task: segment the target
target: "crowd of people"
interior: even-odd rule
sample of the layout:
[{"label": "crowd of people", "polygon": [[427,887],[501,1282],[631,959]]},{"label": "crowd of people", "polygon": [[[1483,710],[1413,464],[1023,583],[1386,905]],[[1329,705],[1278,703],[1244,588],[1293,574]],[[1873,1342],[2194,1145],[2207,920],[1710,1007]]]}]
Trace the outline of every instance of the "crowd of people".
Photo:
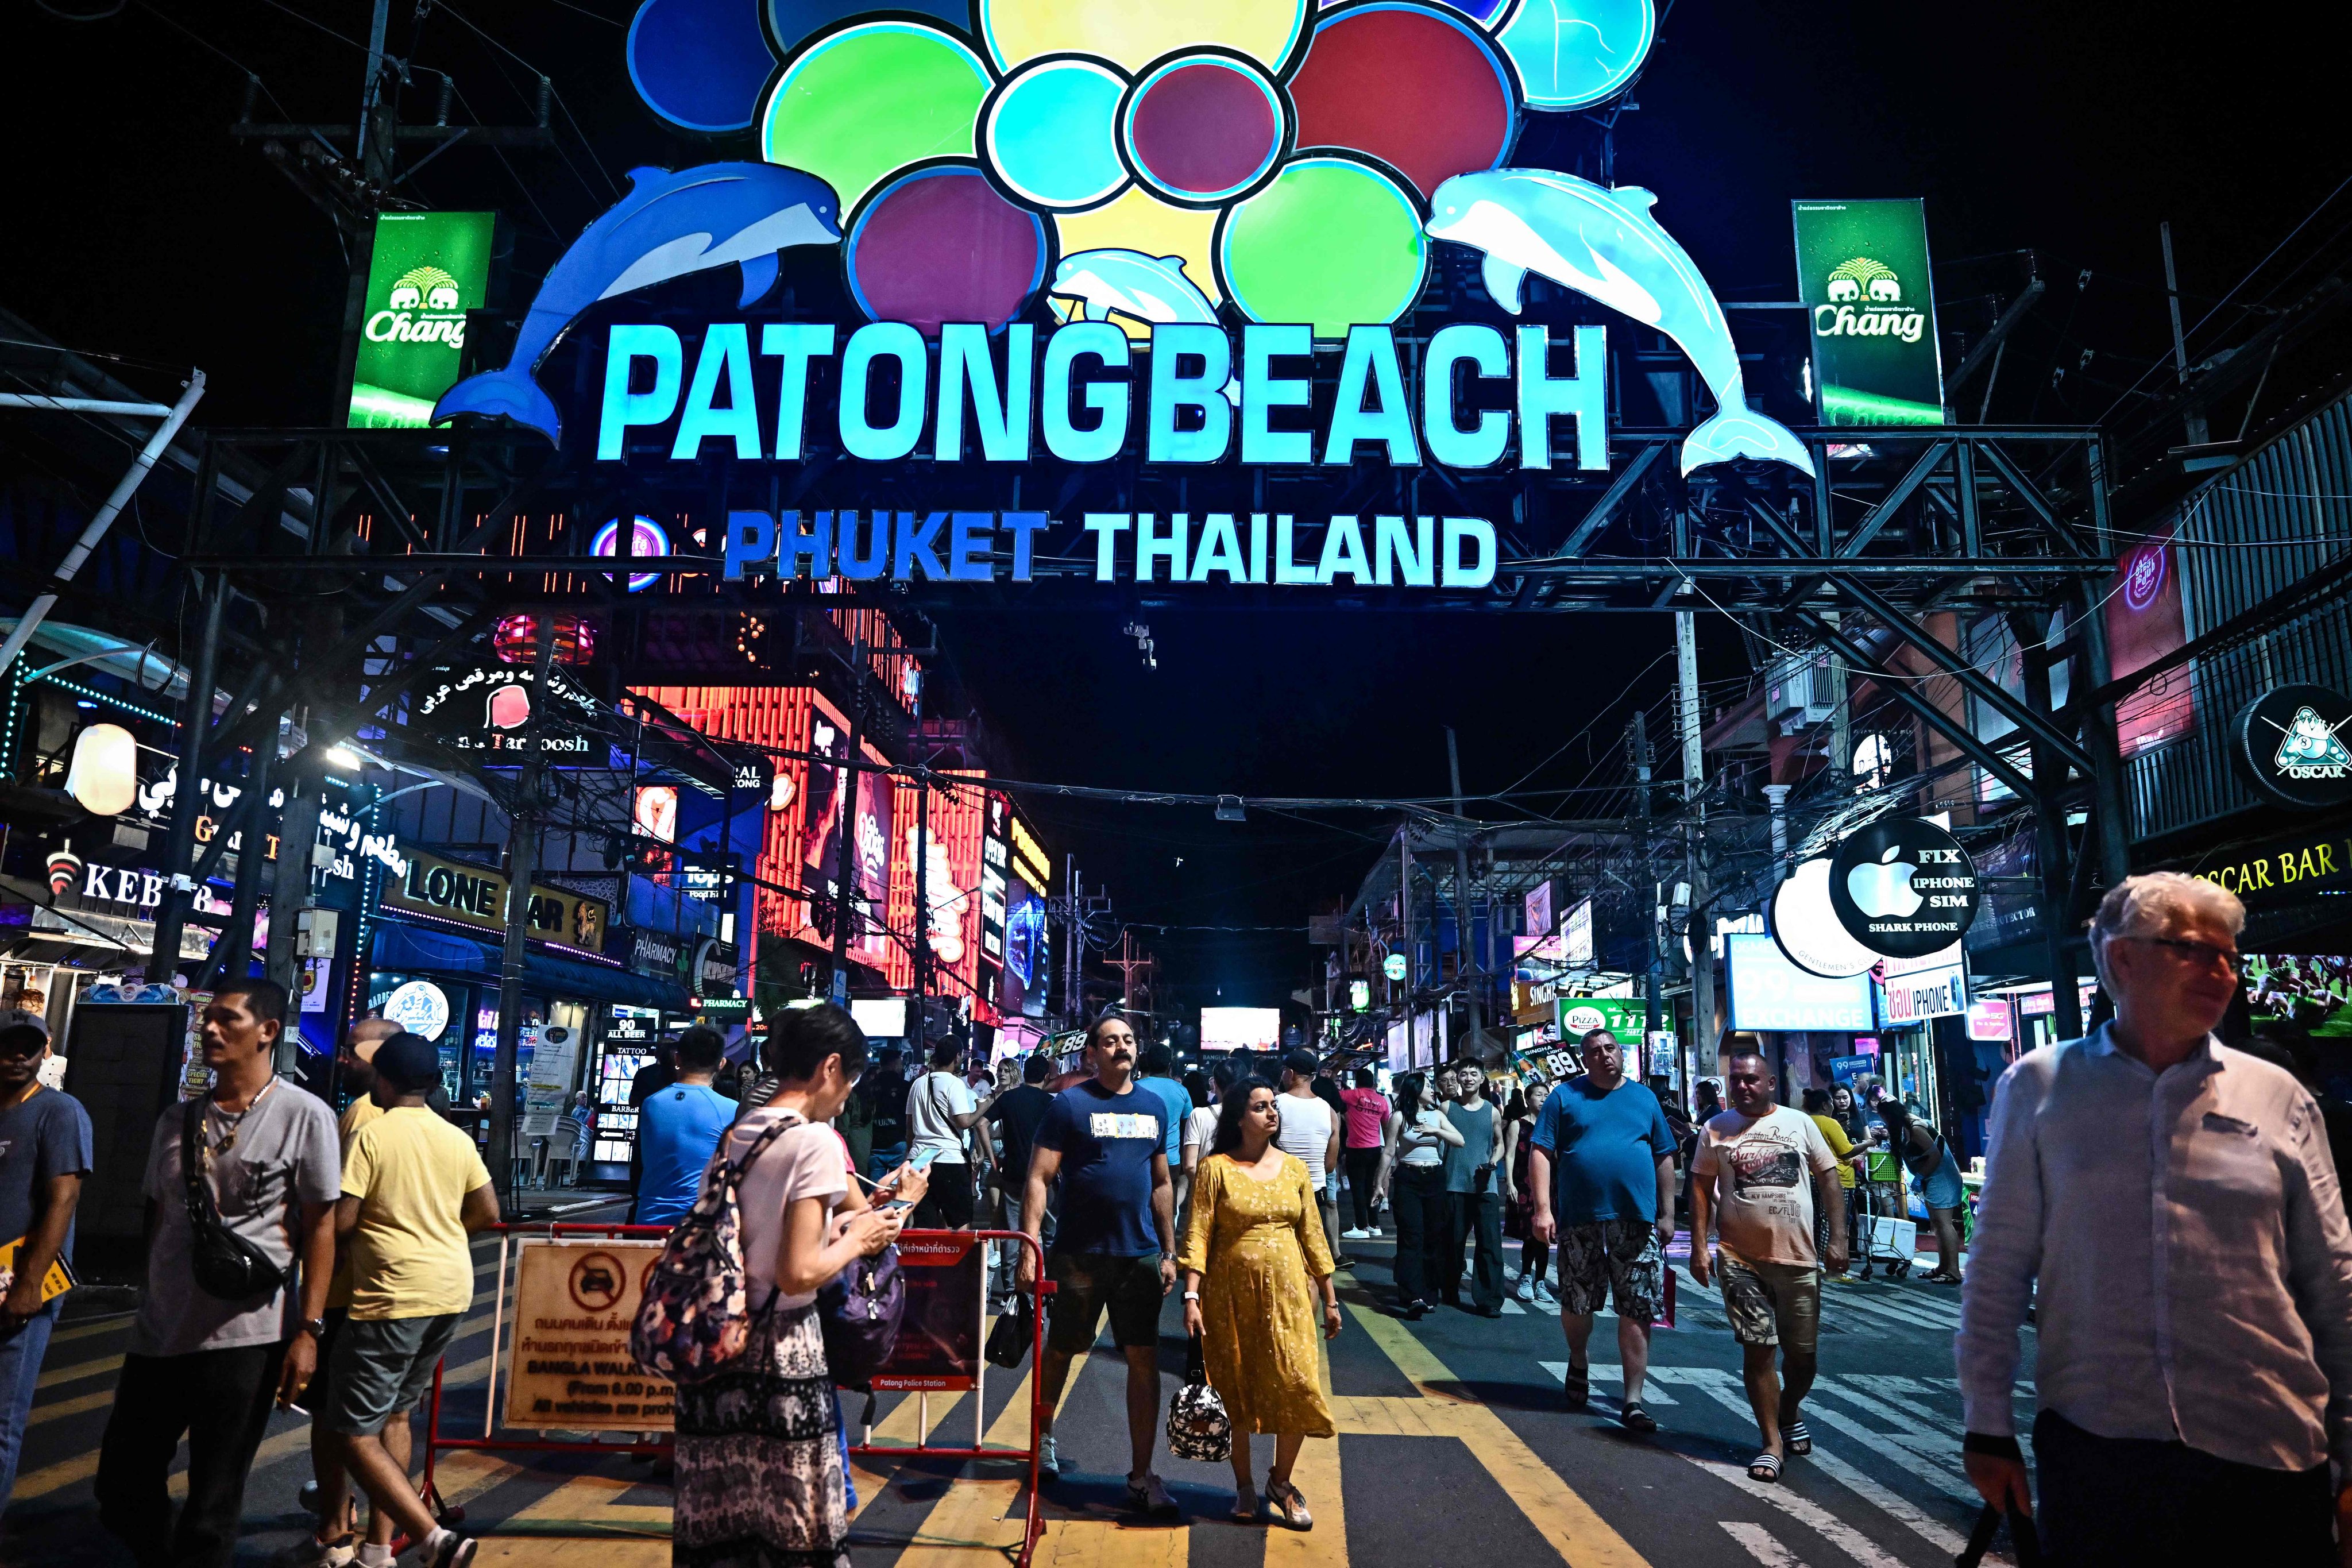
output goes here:
[{"label": "crowd of people", "polygon": [[[728,1096],[724,1037],[694,1026],[640,1086],[635,1222],[671,1226],[700,1211],[720,1173],[738,1172],[749,1340],[738,1372],[679,1384],[673,1457],[677,1563],[843,1562],[852,1500],[847,1437],[815,1303],[822,1287],[911,1227],[1005,1230],[988,1284],[998,1311],[1048,1278],[1041,1472],[1064,1473],[1051,1413],[1106,1321],[1126,1365],[1127,1504],[1139,1521],[1181,1517],[1154,1461],[1161,1414],[1160,1323],[1171,1296],[1231,1424],[1234,1519],[1313,1528],[1296,1469],[1305,1442],[1335,1436],[1317,1342],[1341,1333],[1338,1246],[1395,1236],[1389,1310],[1411,1320],[1444,1305],[1496,1317],[1507,1299],[1556,1304],[1567,1348],[1562,1401],[1591,1408],[1595,1320],[1614,1310],[1621,1426],[1647,1435],[1650,1334],[1673,1300],[1669,1248],[1687,1211],[1689,1280],[1720,1294],[1758,1432],[1748,1477],[1768,1485],[1813,1449],[1804,1409],[1819,1371],[1823,1290],[1916,1181],[1940,1257],[1927,1281],[1961,1287],[1958,1363],[1969,1479],[2070,1565],[2208,1559],[2227,1551],[2285,1564],[2334,1561],[2352,1514],[2352,1224],[2322,1102],[2294,1069],[2213,1038],[2242,974],[2238,900],[2210,882],[2158,873],[2111,889],[2091,931],[2110,1016],[2081,1039],[2026,1054],[1995,1087],[1981,1206],[1962,1276],[1958,1163],[1942,1132],[1874,1081],[1808,1092],[1794,1109],[1761,1053],[1735,1047],[1694,1115],[1627,1072],[1623,1046],[1603,1028],[1576,1043],[1580,1071],[1550,1085],[1504,1088],[1477,1059],[1340,1087],[1309,1051],[1171,1078],[1168,1053],[1114,1014],[1090,1027],[1076,1067],[1039,1053],[979,1079],[944,1045],[911,1078],[835,1006],[790,1009]],[[160,1117],[147,1153],[145,1278],[94,1479],[100,1520],[142,1565],[226,1565],[234,1552],[247,1474],[273,1408],[310,1413],[318,1568],[380,1568],[404,1540],[425,1568],[464,1568],[477,1550],[421,1502],[410,1477],[411,1423],[475,1293],[468,1234],[499,1223],[499,1204],[473,1138],[437,1110],[438,1050],[383,1019],[356,1025],[340,1052],[344,1112],[274,1071],[289,998],[260,979],[224,982],[201,1015],[209,1089]],[[5,1506],[93,1156],[87,1112],[44,1077],[47,1031],[21,1015],[0,1028],[0,1481]],[[2011,1398],[2026,1321],[2036,1324],[2036,1498]],[[176,1509],[167,1481],[183,1441],[189,1462]],[[1519,1278],[1507,1279],[1505,1235],[1520,1241]]]}]

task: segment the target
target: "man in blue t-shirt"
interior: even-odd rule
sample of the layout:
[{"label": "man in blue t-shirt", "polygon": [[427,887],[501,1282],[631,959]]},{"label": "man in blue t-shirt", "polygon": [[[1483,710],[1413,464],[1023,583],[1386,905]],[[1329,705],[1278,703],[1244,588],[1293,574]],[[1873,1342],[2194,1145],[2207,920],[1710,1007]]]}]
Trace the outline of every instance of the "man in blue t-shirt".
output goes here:
[{"label": "man in blue t-shirt", "polygon": [[695,1024],[681,1032],[677,1046],[677,1079],[646,1097],[639,1110],[637,1142],[643,1171],[633,1222],[641,1225],[673,1225],[690,1210],[714,1149],[737,1115],[738,1103],[718,1093],[711,1085],[724,1060],[724,1038],[715,1027]]},{"label": "man in blue t-shirt", "polygon": [[19,1450],[42,1362],[62,1305],[43,1289],[53,1263],[70,1265],[75,1215],[83,1179],[93,1167],[91,1122],[77,1099],[43,1086],[38,1074],[50,1043],[45,1018],[13,1009],[0,1016],[0,1244],[17,1243],[10,1269],[0,1270],[0,1511],[5,1511],[15,1481]]},{"label": "man in blue t-shirt", "polygon": [[[1127,1360],[1132,1467],[1128,1476],[1128,1506],[1150,1519],[1174,1521],[1181,1513],[1150,1466],[1159,1417],[1158,1348],[1162,1301],[1176,1281],[1172,1184],[1166,1150],[1167,1104],[1134,1079],[1138,1045],[1126,1019],[1106,1016],[1087,1032],[1085,1059],[1096,1075],[1057,1094],[1036,1129],[1021,1224],[1030,1237],[1040,1237],[1049,1192],[1059,1178],[1058,1228],[1046,1267],[1055,1288],[1042,1371],[1046,1426],[1041,1445],[1041,1474],[1057,1476],[1060,1465],[1050,1426],[1074,1357],[1090,1348],[1107,1310],[1115,1341]],[[1017,1276],[1023,1290],[1034,1287],[1035,1256],[1024,1245]]]},{"label": "man in blue t-shirt", "polygon": [[1162,1122],[1164,1139],[1163,1149],[1172,1171],[1181,1167],[1181,1134],[1184,1122],[1194,1108],[1183,1085],[1169,1076],[1172,1066],[1172,1055],[1166,1046],[1154,1044],[1139,1050],[1137,1085],[1158,1097],[1167,1110]]},{"label": "man in blue t-shirt", "polygon": [[1657,1423],[1642,1404],[1651,1328],[1663,1295],[1665,1247],[1675,1231],[1675,1139],[1655,1093],[1624,1077],[1622,1047],[1611,1031],[1597,1028],[1582,1037],[1581,1053],[1586,1073],[1558,1084],[1542,1106],[1530,1142],[1529,1184],[1534,1204],[1532,1233],[1537,1241],[1558,1243],[1560,1316],[1570,1353],[1564,1389],[1570,1409],[1584,1409],[1591,1391],[1587,1345],[1602,1297],[1613,1292],[1624,1387],[1619,1419],[1629,1431],[1654,1432]]}]

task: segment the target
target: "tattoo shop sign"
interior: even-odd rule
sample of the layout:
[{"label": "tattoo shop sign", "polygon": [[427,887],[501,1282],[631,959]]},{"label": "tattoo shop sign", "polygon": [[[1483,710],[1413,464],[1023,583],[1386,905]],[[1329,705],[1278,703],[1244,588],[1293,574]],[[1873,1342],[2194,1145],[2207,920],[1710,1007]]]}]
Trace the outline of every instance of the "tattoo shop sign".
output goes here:
[{"label": "tattoo shop sign", "polygon": [[505,1425],[522,1428],[670,1430],[674,1421],[674,1385],[646,1373],[630,1354],[629,1339],[646,1280],[662,1252],[659,1240],[525,1240],[519,1244],[513,1318],[516,1326],[507,1363]]}]

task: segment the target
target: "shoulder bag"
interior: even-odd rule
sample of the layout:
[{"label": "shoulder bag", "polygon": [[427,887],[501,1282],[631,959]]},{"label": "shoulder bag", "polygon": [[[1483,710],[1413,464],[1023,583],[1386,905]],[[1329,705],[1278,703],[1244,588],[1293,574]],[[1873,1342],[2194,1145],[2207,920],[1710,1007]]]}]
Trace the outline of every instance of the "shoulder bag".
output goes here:
[{"label": "shoulder bag", "polygon": [[212,1152],[204,1140],[203,1124],[207,1100],[199,1096],[184,1106],[182,1150],[187,1217],[191,1231],[190,1264],[195,1283],[208,1294],[228,1302],[250,1300],[274,1293],[286,1283],[289,1272],[274,1262],[256,1243],[230,1229],[222,1220],[206,1175]]}]

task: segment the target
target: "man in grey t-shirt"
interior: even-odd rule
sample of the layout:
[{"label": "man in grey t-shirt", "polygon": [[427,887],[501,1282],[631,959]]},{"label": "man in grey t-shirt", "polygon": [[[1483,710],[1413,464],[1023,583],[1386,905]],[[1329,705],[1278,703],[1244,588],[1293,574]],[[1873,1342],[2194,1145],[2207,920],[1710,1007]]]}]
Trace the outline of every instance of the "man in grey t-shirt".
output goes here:
[{"label": "man in grey t-shirt", "polygon": [[[273,1074],[272,1060],[287,1018],[287,992],[268,979],[235,979],[223,983],[203,1011],[203,1049],[215,1079],[198,1116],[204,1177],[225,1227],[251,1242],[289,1278],[286,1286],[237,1301],[206,1293],[193,1275],[183,1146],[184,1110],[174,1104],[158,1121],[145,1174],[149,1242],[145,1287],[102,1445],[95,1488],[102,1522],[129,1546],[142,1568],[226,1568],[234,1555],[247,1477],[274,1400],[282,1405],[299,1394],[313,1371],[334,1255],[332,1223],[341,1174],[335,1121],[322,1100]],[[170,1468],[183,1434],[188,1437],[187,1499],[174,1528],[167,1487]]]}]

